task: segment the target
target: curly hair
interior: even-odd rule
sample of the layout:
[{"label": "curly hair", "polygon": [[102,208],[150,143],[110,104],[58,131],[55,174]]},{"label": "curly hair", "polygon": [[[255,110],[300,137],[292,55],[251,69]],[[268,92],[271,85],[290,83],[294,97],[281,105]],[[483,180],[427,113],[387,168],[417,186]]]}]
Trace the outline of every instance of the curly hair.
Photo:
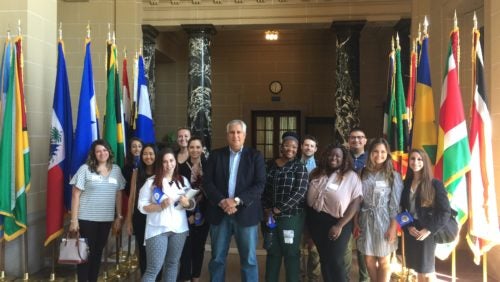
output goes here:
[{"label": "curly hair", "polygon": [[351,155],[345,146],[338,144],[329,144],[320,156],[319,160],[318,165],[311,173],[310,179],[315,179],[324,176],[329,176],[336,170],[330,166],[331,158],[335,149],[340,149],[343,155],[342,162],[340,166],[336,171],[340,180],[343,178],[344,174],[351,170],[353,166],[353,161]]},{"label": "curly hair", "polygon": [[368,146],[367,156],[367,160],[365,168],[361,171],[361,180],[366,176],[365,171],[374,172],[378,171],[376,164],[371,161],[371,155],[372,153],[378,145],[383,144],[387,152],[387,158],[382,165],[382,169],[385,179],[392,185],[394,179],[393,170],[394,172],[390,150],[390,147],[386,139],[382,138],[375,138]]},{"label": "curly hair", "polygon": [[[155,160],[155,178],[153,184],[157,187],[163,187],[162,183],[165,173],[163,166],[163,159],[165,155],[170,154],[172,155],[175,160],[176,160],[174,152],[171,148],[163,148],[158,154]],[[174,169],[172,177],[172,181],[175,181],[178,187],[184,186],[184,182],[182,177],[179,173],[178,169],[178,165],[177,161],[176,161],[176,165]],[[179,181],[181,184],[181,186],[179,186]]]},{"label": "curly hair", "polygon": [[99,164],[96,157],[95,153],[96,147],[100,145],[101,146],[105,147],[109,154],[109,157],[106,162],[106,166],[108,170],[111,170],[112,168],[114,156],[110,146],[108,142],[106,140],[102,139],[98,139],[93,142],[87,156],[86,164],[87,164],[91,172],[99,174],[100,173],[96,170]]}]

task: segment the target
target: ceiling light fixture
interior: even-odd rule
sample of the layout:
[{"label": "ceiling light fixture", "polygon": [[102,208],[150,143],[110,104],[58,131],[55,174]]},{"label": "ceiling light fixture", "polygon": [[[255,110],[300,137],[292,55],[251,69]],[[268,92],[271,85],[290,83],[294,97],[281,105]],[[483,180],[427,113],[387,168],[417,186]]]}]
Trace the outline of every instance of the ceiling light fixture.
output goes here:
[{"label": "ceiling light fixture", "polygon": [[274,41],[278,40],[278,38],[279,32],[276,30],[268,30],[266,31],[265,32],[265,39],[269,41]]}]

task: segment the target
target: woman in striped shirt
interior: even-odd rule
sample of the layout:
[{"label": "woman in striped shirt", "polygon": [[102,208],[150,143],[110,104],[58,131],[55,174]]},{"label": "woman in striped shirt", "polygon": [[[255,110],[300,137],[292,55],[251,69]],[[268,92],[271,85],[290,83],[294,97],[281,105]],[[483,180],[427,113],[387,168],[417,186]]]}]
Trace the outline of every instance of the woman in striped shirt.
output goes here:
[{"label": "woman in striped shirt", "polygon": [[103,249],[107,241],[112,223],[115,230],[120,230],[122,217],[121,212],[122,191],[125,185],[125,181],[119,167],[113,164],[113,155],[110,146],[105,140],[100,139],[93,142],[90,149],[86,163],[80,167],[69,183],[73,185],[72,194],[70,233],[79,231],[82,238],[86,238],[88,242],[90,254],[87,262],[78,265],[78,281],[97,281],[102,254]]}]

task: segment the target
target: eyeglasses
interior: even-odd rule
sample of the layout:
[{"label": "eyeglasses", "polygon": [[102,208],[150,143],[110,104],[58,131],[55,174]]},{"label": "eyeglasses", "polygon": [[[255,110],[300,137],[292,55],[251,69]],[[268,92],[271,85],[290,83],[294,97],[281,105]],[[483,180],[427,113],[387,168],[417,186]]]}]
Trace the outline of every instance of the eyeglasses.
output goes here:
[{"label": "eyeglasses", "polygon": [[349,139],[354,140],[358,139],[361,140],[365,138],[365,136],[349,136]]}]

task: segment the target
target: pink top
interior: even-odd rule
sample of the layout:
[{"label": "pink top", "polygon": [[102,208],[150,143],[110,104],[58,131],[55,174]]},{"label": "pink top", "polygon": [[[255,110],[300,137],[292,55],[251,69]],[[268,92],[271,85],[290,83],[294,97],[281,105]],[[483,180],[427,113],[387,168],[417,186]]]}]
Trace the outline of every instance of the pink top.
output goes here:
[{"label": "pink top", "polygon": [[343,217],[345,211],[353,199],[362,196],[362,184],[360,179],[356,173],[351,170],[344,174],[343,178],[341,180],[337,179],[337,173],[335,172],[330,175],[330,177],[324,176],[311,180],[309,186],[307,194],[307,204],[315,210],[319,212],[325,212],[336,218],[340,218]]}]

